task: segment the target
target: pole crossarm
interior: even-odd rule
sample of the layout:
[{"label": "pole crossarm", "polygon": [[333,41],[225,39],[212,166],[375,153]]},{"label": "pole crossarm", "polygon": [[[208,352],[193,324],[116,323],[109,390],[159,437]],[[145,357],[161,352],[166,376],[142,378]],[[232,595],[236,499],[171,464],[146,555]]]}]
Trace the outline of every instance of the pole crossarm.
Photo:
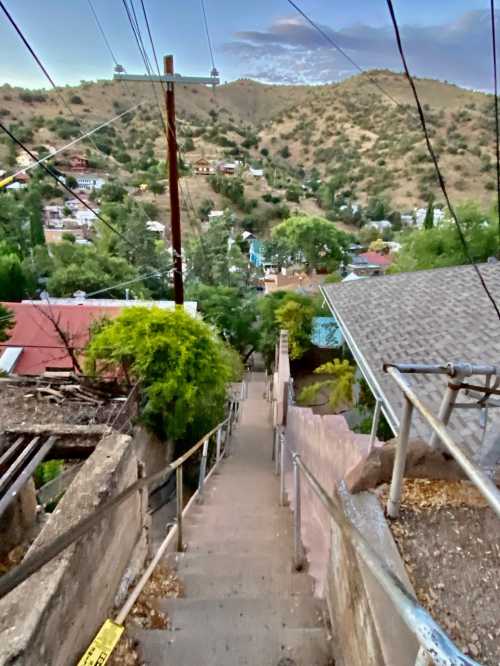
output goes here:
[{"label": "pole crossarm", "polygon": [[157,82],[187,84],[214,85],[219,85],[220,81],[219,77],[204,77],[182,76],[178,74],[150,75],[115,73],[112,79],[119,81],[137,81],[148,82],[150,81]]}]

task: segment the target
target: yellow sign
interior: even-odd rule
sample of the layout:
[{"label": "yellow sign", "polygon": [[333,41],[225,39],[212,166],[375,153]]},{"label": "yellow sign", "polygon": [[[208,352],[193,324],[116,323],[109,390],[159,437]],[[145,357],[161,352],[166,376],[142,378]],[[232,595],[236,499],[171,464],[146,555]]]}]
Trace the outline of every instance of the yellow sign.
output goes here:
[{"label": "yellow sign", "polygon": [[115,623],[111,620],[107,619],[97,634],[90,646],[80,660],[77,666],[104,666],[118,642],[124,630],[124,627]]}]

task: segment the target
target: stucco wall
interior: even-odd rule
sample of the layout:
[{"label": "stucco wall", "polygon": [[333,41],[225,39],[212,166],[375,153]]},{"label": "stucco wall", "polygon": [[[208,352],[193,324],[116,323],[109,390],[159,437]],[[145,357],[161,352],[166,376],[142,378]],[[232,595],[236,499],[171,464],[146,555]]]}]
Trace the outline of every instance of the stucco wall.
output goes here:
[{"label": "stucco wall", "polygon": [[[116,509],[87,535],[71,546],[17,588],[0,602],[0,665],[5,666],[70,666],[79,658],[110,611],[121,580],[127,570],[131,558],[138,550],[145,551],[145,515],[147,500],[143,493],[137,493]],[[35,551],[136,480],[138,472],[138,463],[132,439],[124,435],[113,434],[106,437],[87,460],[30,550]]]}]

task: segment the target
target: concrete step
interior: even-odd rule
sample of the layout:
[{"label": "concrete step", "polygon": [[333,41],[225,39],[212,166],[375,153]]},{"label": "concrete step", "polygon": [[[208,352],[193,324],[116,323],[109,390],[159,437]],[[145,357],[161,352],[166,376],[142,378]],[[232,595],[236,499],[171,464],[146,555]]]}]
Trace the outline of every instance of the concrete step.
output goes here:
[{"label": "concrete step", "polygon": [[259,576],[237,575],[221,575],[210,577],[203,574],[183,573],[182,578],[185,595],[191,599],[229,598],[235,597],[260,598],[264,595],[269,594],[275,598],[302,595],[312,595],[314,591],[314,580],[306,574],[288,574],[284,573],[264,574]]},{"label": "concrete step", "polygon": [[332,666],[330,643],[324,629],[283,629],[277,634],[269,630],[255,631],[248,633],[232,632],[228,626],[228,632],[225,636],[217,635],[209,632],[203,627],[192,625],[189,632],[184,635],[180,632],[154,631],[140,629],[134,630],[133,635],[139,642],[139,653],[147,666]]},{"label": "concrete step", "polygon": [[258,576],[271,573],[295,573],[292,567],[292,557],[284,556],[281,551],[265,554],[261,553],[257,556],[248,555],[220,554],[216,558],[199,553],[187,551],[183,553],[170,552],[162,559],[168,567],[175,569],[181,576],[185,573],[203,574],[209,577],[218,575],[222,572],[226,575],[233,575]]},{"label": "concrete step", "polygon": [[283,552],[284,559],[292,555],[293,550],[293,539],[291,534],[277,533],[268,535],[260,534],[258,540],[255,535],[243,534],[239,537],[234,538],[229,529],[225,530],[221,530],[221,534],[229,534],[222,539],[217,539],[217,534],[209,535],[201,535],[195,530],[189,531],[187,529],[182,539],[186,545],[187,552],[210,554],[217,555],[221,554],[256,555],[261,554],[265,555],[277,551]]},{"label": "concrete step", "polygon": [[324,612],[324,602],[316,598],[298,595],[293,597],[267,597],[253,598],[237,597],[225,598],[221,596],[208,599],[179,598],[158,600],[156,606],[170,617],[172,631],[190,633],[193,627],[204,627],[220,635],[236,632],[246,633],[255,630],[269,630],[278,631],[284,628],[323,628]]}]

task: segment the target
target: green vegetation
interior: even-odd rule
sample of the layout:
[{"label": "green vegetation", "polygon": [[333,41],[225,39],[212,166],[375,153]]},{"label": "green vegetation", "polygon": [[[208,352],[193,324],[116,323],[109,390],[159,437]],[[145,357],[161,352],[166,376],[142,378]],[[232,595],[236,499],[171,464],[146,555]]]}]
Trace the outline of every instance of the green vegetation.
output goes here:
[{"label": "green vegetation", "polygon": [[348,246],[349,237],[345,233],[338,230],[334,224],[323,218],[317,217],[296,216],[288,219],[273,228],[271,235],[271,241],[266,246],[266,257],[275,261],[281,266],[296,263],[305,263],[308,269],[320,269],[333,270],[337,268],[343,256],[343,251]]},{"label": "green vegetation", "polygon": [[328,362],[318,367],[314,370],[314,374],[328,376],[332,378],[317,382],[303,388],[299,396],[299,403],[307,405],[313,402],[322,391],[326,392],[328,396],[328,403],[331,409],[335,411],[344,410],[350,407],[353,402],[353,390],[356,367],[347,360],[342,360],[335,358],[332,362]]},{"label": "green vegetation", "polygon": [[55,459],[53,460],[49,460],[38,465],[34,474],[34,480],[36,488],[39,488],[58,477],[63,472],[63,461]]},{"label": "green vegetation", "polygon": [[184,439],[193,440],[209,430],[223,418],[226,395],[226,384],[234,378],[235,355],[207,324],[190,316],[181,309],[171,310],[152,308],[135,307],[126,309],[119,317],[112,321],[104,321],[94,334],[86,351],[86,369],[90,374],[105,375],[111,373],[121,377],[130,384],[140,381],[143,400],[141,420],[162,438],[177,440]]}]

